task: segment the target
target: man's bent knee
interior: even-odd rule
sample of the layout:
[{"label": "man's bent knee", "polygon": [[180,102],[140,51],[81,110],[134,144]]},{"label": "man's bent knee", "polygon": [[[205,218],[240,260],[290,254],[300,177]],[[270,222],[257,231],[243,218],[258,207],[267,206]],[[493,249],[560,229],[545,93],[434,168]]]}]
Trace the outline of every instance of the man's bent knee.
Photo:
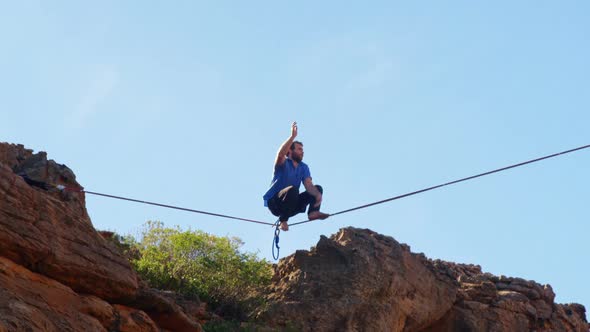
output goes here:
[{"label": "man's bent knee", "polygon": [[320,193],[323,194],[323,190],[322,186],[318,185],[315,185],[315,186]]}]

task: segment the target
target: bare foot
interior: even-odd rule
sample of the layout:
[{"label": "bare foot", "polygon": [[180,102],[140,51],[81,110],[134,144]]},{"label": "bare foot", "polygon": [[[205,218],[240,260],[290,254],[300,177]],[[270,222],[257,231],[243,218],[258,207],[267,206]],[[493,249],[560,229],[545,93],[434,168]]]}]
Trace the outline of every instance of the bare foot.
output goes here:
[{"label": "bare foot", "polygon": [[288,231],[289,229],[289,227],[286,221],[281,221],[280,225],[280,229],[283,231]]},{"label": "bare foot", "polygon": [[309,221],[310,220],[315,220],[319,219],[323,220],[329,217],[330,216],[329,214],[318,211],[314,211],[308,214]]}]

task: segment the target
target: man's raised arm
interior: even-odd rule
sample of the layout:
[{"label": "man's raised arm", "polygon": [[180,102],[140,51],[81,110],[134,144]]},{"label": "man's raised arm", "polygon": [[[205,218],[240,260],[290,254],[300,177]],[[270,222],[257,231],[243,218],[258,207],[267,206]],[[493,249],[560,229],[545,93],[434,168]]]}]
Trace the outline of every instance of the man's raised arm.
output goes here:
[{"label": "man's raised arm", "polygon": [[277,154],[275,162],[275,168],[279,166],[283,165],[286,159],[286,156],[294,140],[297,135],[297,123],[293,122],[291,129],[291,135],[281,146]]}]

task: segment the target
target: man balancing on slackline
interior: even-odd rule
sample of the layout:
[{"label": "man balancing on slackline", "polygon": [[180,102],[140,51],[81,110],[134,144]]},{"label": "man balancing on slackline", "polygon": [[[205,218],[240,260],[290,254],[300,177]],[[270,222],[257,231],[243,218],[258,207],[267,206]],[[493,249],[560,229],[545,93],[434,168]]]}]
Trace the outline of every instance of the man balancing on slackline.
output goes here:
[{"label": "man balancing on slackline", "polygon": [[[308,215],[309,220],[326,219],[330,215],[319,211],[321,206],[323,190],[321,186],[313,184],[308,165],[302,162],[304,154],[303,148],[303,144],[295,139],[298,130],[296,122],[293,122],[291,130],[291,135],[281,146],[275,159],[273,177],[270,187],[263,197],[265,205],[268,207],[272,214],[279,217],[280,225],[280,230],[286,231],[289,229],[287,221],[291,217],[306,210],[309,204]],[[299,193],[299,189],[302,182],[306,190],[304,193]]]}]

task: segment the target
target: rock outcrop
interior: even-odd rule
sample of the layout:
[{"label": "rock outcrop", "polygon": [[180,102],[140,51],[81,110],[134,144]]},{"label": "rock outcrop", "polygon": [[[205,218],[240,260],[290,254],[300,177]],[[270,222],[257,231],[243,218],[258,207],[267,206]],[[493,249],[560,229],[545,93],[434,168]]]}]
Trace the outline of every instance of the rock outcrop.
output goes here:
[{"label": "rock outcrop", "polygon": [[84,192],[66,192],[55,189],[54,185],[63,185],[72,188],[82,188],[77,182],[74,173],[67,167],[47,159],[46,152],[35,153],[19,145],[0,143],[0,299],[0,331],[30,330],[47,331],[157,331],[161,329],[175,331],[201,331],[201,326],[168,296],[155,290],[151,290],[141,283],[128,261],[114,245],[102,238],[92,225],[86,210]]},{"label": "rock outcrop", "polygon": [[554,303],[555,295],[550,285],[541,285],[533,281],[502,276],[498,277],[488,273],[482,273],[480,266],[456,264],[437,260],[433,262],[436,267],[454,277],[459,283],[458,300],[449,313],[425,331],[431,332],[438,331],[570,331],[587,332],[589,328],[585,313],[585,308],[579,304],[558,304]]},{"label": "rock outcrop", "polygon": [[316,246],[309,251],[298,251],[293,255],[281,260],[276,269],[274,284],[267,298],[267,307],[258,313],[258,318],[276,327],[295,327],[303,331],[509,331],[566,331],[587,332],[589,328],[585,314],[585,308],[578,304],[563,305],[554,303],[555,295],[549,285],[542,286],[534,282],[516,278],[498,277],[482,272],[479,266],[457,264],[428,259],[422,254],[412,253],[407,245],[401,244],[391,238],[366,229],[344,228],[330,238],[322,237]]},{"label": "rock outcrop", "polygon": [[145,331],[160,331],[147,314],[139,310],[122,305],[112,305],[96,296],[79,294],[63,284],[42,275],[33,272],[5,258],[0,257],[0,318],[0,331]]}]

